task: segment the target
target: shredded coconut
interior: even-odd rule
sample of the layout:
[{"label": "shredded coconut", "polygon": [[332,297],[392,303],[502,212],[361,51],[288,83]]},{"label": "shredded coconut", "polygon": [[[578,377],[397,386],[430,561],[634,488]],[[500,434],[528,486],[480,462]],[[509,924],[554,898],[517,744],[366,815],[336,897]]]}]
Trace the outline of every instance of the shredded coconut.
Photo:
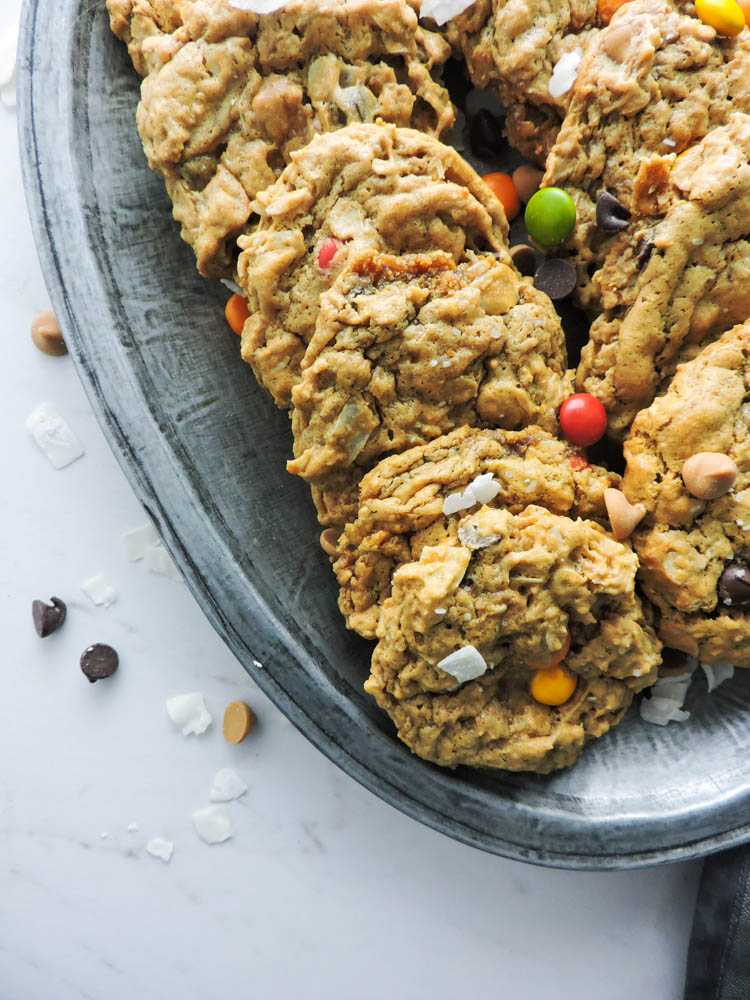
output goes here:
[{"label": "shredded coconut", "polygon": [[240,797],[247,792],[248,787],[242,779],[230,768],[224,768],[217,773],[213,780],[209,795],[211,802],[226,802]]},{"label": "shredded coconut", "polygon": [[84,448],[75,434],[63,418],[53,403],[44,401],[27,417],[26,426],[37,444],[56,470],[62,469],[84,455]]},{"label": "shredded coconut", "polygon": [[81,584],[81,588],[92,601],[95,605],[108,607],[116,601],[117,592],[113,585],[109,582],[103,574],[99,573],[87,579]]},{"label": "shredded coconut", "polygon": [[251,11],[258,14],[268,14],[280,9],[285,4],[286,0],[255,0],[231,0],[230,6],[240,10]]},{"label": "shredded coconut", "polygon": [[214,805],[193,812],[192,819],[195,830],[200,839],[209,845],[221,843],[232,836],[231,818],[225,805]]},{"label": "shredded coconut", "polygon": [[435,21],[437,25],[441,26],[467,9],[475,0],[422,0],[420,7],[420,18],[431,18]]},{"label": "shredded coconut", "polygon": [[148,842],[146,846],[146,851],[152,856],[161,860],[166,863],[170,862],[174,849],[174,843],[163,838],[159,837],[155,837]]},{"label": "shredded coconut", "polygon": [[458,686],[484,674],[489,667],[481,654],[473,645],[469,644],[456,650],[438,662],[437,666],[454,677]]},{"label": "shredded coconut", "polygon": [[174,696],[166,701],[165,705],[167,713],[172,722],[181,730],[184,736],[193,734],[201,735],[211,724],[212,718],[206,706],[203,694],[199,692],[194,692]]},{"label": "shredded coconut", "polygon": [[561,97],[571,89],[575,82],[580,64],[583,57],[582,47],[578,47],[571,52],[564,54],[555,65],[549,82],[548,89],[551,96],[555,98]]},{"label": "shredded coconut", "polygon": [[706,676],[707,684],[709,694],[725,681],[731,679],[734,675],[734,665],[724,662],[719,662],[712,664],[701,663],[700,665]]},{"label": "shredded coconut", "polygon": [[159,544],[159,537],[151,522],[147,522],[122,534],[121,539],[126,558],[130,563],[143,559],[149,548]]}]

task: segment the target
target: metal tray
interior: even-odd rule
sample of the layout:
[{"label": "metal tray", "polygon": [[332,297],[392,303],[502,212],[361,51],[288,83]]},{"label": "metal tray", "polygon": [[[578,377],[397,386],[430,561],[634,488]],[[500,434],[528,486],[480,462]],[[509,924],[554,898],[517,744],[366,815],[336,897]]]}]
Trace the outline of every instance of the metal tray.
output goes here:
[{"label": "metal tray", "polygon": [[690,722],[661,729],[643,723],[632,710],[621,726],[589,748],[573,769],[547,777],[441,770],[419,760],[400,744],[388,719],[363,692],[370,647],[346,631],[337,611],[335,582],[318,542],[318,530],[305,484],[284,472],[291,443],[287,416],[274,408],[239,359],[237,342],[221,317],[226,290],[197,276],[190,251],[180,240],[160,178],[148,170],[134,124],[139,85],[123,47],[110,33],[103,0],[27,0],[19,54],[20,101],[19,124],[29,207],[52,300],[95,412],[136,493],[159,528],[203,610],[254,679],[310,741],[357,780],[397,808],[452,837],[511,858],[568,868],[613,869],[693,857],[750,839],[750,671],[708,696],[698,681],[692,686]]}]

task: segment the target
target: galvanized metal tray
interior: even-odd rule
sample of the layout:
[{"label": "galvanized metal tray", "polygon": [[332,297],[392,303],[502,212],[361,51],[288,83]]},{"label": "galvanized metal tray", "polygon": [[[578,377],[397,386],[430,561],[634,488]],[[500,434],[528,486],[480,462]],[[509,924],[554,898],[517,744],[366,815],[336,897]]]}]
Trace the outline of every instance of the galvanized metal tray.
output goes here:
[{"label": "galvanized metal tray", "polygon": [[693,857],[750,839],[750,672],[746,672],[709,697],[697,681],[691,694],[689,723],[660,729],[643,723],[633,711],[619,728],[592,746],[572,769],[546,778],[467,770],[445,771],[420,761],[398,742],[390,722],[363,692],[370,647],[346,631],[337,611],[334,579],[317,541],[318,531],[305,484],[286,474],[283,463],[291,451],[288,421],[258,388],[221,316],[226,290],[197,276],[190,250],[182,244],[160,179],[148,170],[134,126],[139,84],[122,45],[111,35],[103,0],[26,0],[21,39],[19,125],[30,211],[52,300],[93,407],[133,487],[158,526],[205,613],[254,679],[308,738],[353,777],[399,809],[450,836],[507,857],[568,868],[613,869]]}]

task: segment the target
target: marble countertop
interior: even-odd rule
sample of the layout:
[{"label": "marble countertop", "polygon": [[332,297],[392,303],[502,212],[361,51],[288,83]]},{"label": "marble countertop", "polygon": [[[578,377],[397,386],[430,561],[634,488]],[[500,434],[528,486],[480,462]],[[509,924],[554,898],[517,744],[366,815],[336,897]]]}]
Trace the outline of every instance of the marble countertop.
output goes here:
[{"label": "marble countertop", "polygon": [[[360,787],[317,752],[264,697],[207,624],[186,586],[126,561],[119,536],[145,519],[98,427],[69,358],[50,358],[35,350],[28,336],[31,319],[48,304],[25,209],[15,137],[15,113],[0,104],[0,218],[0,315],[4,347],[0,399],[4,454],[1,600],[5,686],[0,784],[0,994],[3,1000],[213,999],[220,996],[378,1000],[391,995],[403,1000],[475,995],[575,998],[597,995],[613,1000],[639,995],[667,1000],[680,999],[699,863],[609,874],[549,871],[485,855],[416,824]],[[51,467],[24,429],[27,414],[45,400],[54,401],[85,444],[86,456],[60,472]],[[224,766],[231,766],[250,787],[246,796],[228,805],[236,828],[232,840],[209,848],[192,829],[191,812],[207,803],[211,779]],[[203,736],[182,737],[165,716],[164,699],[191,690],[202,690],[216,722]],[[120,653],[120,669],[113,679],[90,686],[78,667],[80,652],[92,642],[108,642]],[[230,747],[217,726],[227,701],[244,698],[257,713],[258,725],[242,746]],[[30,601],[55,594],[68,603],[68,620],[58,633],[40,641],[31,624]],[[119,593],[111,608],[96,607],[81,590],[82,581],[102,571]],[[174,857],[167,865],[145,853],[145,843],[156,835],[174,841]],[[3,0],[0,31],[14,14],[19,0]]]}]

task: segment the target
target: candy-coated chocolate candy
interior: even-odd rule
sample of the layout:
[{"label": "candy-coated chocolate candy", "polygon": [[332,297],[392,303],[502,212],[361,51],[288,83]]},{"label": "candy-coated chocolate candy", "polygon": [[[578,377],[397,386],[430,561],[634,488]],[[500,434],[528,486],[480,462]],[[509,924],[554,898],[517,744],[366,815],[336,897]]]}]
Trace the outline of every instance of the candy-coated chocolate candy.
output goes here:
[{"label": "candy-coated chocolate candy", "polygon": [[607,416],[605,408],[598,398],[587,393],[578,393],[569,397],[562,405],[558,418],[562,432],[573,443],[583,446],[588,446],[594,444],[604,435],[607,425]]},{"label": "candy-coated chocolate candy", "polygon": [[520,210],[520,200],[512,179],[508,174],[501,172],[494,172],[483,176],[483,180],[502,204],[508,221],[512,221],[518,214]]},{"label": "candy-coated chocolate candy", "polygon": [[341,245],[339,241],[333,237],[329,237],[324,239],[319,248],[317,258],[318,267],[322,270],[327,270],[331,267],[333,260]]},{"label": "candy-coated chocolate candy", "polygon": [[234,332],[239,335],[241,334],[245,323],[249,315],[248,307],[245,298],[238,294],[233,294],[228,301],[225,308],[225,314],[227,321]]},{"label": "candy-coated chocolate candy", "polygon": [[571,235],[576,223],[576,209],[572,198],[567,192],[557,187],[540,188],[530,199],[525,210],[525,221],[528,232],[535,241],[543,246],[554,247],[560,246]]},{"label": "candy-coated chocolate candy", "polygon": [[737,0],[696,0],[695,4],[696,12],[702,21],[712,27],[720,34],[726,36],[734,36],[740,34],[746,25],[745,16]]},{"label": "candy-coated chocolate candy", "polygon": [[564,704],[574,693],[577,683],[576,675],[562,665],[556,665],[536,671],[531,680],[530,689],[531,695],[537,702],[549,706],[558,706]]}]

